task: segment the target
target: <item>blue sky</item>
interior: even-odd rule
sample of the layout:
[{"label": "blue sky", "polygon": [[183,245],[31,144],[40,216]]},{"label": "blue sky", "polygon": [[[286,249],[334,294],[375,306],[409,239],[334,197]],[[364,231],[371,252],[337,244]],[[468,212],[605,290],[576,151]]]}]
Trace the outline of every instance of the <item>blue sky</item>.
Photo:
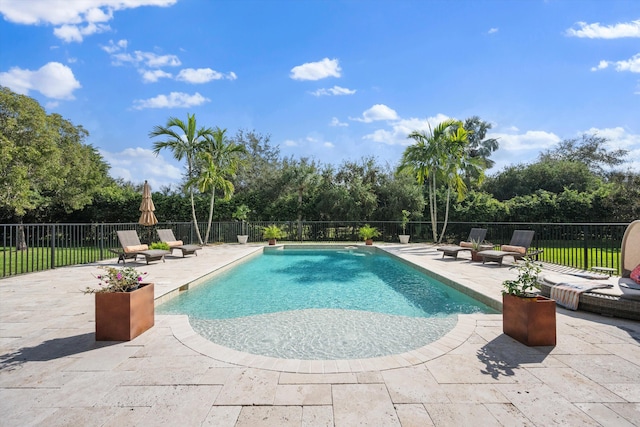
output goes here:
[{"label": "blue sky", "polygon": [[138,183],[148,179],[154,189],[179,182],[183,167],[166,152],[154,157],[149,132],[172,116],[186,120],[188,114],[195,113],[199,125],[226,128],[232,136],[239,128],[269,135],[284,156],[307,157],[334,165],[372,155],[382,164],[396,165],[409,141],[406,135],[449,118],[463,119],[476,115],[494,126],[489,136],[499,138],[500,148],[492,157],[497,163],[491,174],[511,164],[529,162],[561,140],[595,132],[611,140],[611,147],[630,150],[626,167],[640,171],[640,1],[594,0],[451,1],[235,0],[1,0],[0,5],[0,84],[37,99],[50,113],[57,113],[91,132],[87,142],[98,148],[111,167],[111,174]]}]

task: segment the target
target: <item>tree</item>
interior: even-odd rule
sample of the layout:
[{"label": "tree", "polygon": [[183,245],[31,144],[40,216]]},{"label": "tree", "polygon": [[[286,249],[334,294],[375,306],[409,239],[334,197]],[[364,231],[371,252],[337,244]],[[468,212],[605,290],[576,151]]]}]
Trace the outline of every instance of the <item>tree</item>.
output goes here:
[{"label": "tree", "polygon": [[240,153],[245,153],[245,148],[227,139],[226,134],[226,129],[216,128],[213,132],[213,136],[206,136],[205,141],[202,147],[202,151],[198,153],[198,164],[199,170],[197,174],[193,179],[193,184],[197,185],[198,189],[203,193],[211,191],[208,221],[204,241],[208,242],[212,223],[215,200],[216,189],[222,190],[224,200],[229,200],[234,192],[234,187],[233,182],[229,179],[234,176],[238,168]]},{"label": "tree", "polygon": [[273,202],[279,198],[281,190],[282,161],[281,163],[279,148],[270,144],[270,137],[256,132],[239,130],[233,138],[235,143],[244,147],[246,152],[240,155],[240,163],[236,176],[233,180],[237,193],[237,203],[249,205],[252,210],[252,215],[257,220],[278,220],[283,219],[273,209]]},{"label": "tree", "polygon": [[537,162],[531,164],[510,166],[487,180],[483,187],[485,191],[492,193],[497,199],[503,201],[514,197],[532,194],[541,189],[558,194],[567,188],[581,192],[592,190],[601,184],[602,180],[588,169],[586,165],[580,162],[544,157]]},{"label": "tree", "polygon": [[285,186],[295,191],[297,196],[297,217],[298,231],[297,229],[298,239],[302,239],[303,199],[304,195],[309,189],[318,185],[319,181],[318,168],[314,161],[303,158],[298,161],[292,159],[286,159],[283,163],[283,179]]},{"label": "tree", "polygon": [[153,151],[157,156],[162,149],[169,149],[172,153],[175,159],[179,161],[186,159],[187,164],[185,190],[188,191],[190,197],[192,218],[199,243],[204,244],[199,230],[195,207],[194,196],[194,191],[196,172],[196,157],[198,152],[202,151],[206,138],[213,138],[214,129],[202,127],[197,129],[196,119],[195,114],[191,115],[187,114],[187,123],[175,117],[170,117],[165,126],[155,126],[149,134],[149,138],[162,137],[166,137],[163,141],[154,142]]},{"label": "tree", "polygon": [[[487,131],[493,128],[491,124],[482,120],[477,116],[473,116],[464,120],[463,128],[467,131],[468,144],[467,149],[469,157],[480,159],[482,163],[483,170],[490,169],[494,166],[495,162],[489,158],[493,152],[499,148],[499,143],[497,139],[493,138],[485,139]],[[474,169],[465,172],[468,185],[472,179],[479,179],[480,177]]]},{"label": "tree", "polygon": [[[402,157],[399,172],[412,174],[420,185],[427,185],[430,215],[434,242],[440,242],[444,236],[446,229],[448,218],[451,191],[454,190],[458,196],[458,201],[462,200],[467,189],[461,175],[462,171],[476,169],[481,173],[482,167],[477,158],[471,158],[468,151],[468,134],[460,121],[450,119],[440,123],[434,128],[429,127],[429,132],[414,131],[408,137],[417,141],[407,148]],[[437,230],[437,192],[439,185],[445,185],[446,191],[445,217],[442,231],[439,238]]]},{"label": "tree", "polygon": [[0,210],[20,222],[25,218],[38,221],[55,220],[58,213],[66,214],[84,207],[92,203],[95,195],[99,193],[103,187],[112,182],[108,175],[108,165],[93,147],[84,143],[89,133],[81,126],[76,126],[58,114],[47,115],[44,109],[32,98],[16,94],[4,87],[0,87]]},{"label": "tree", "polygon": [[583,164],[592,172],[603,176],[605,166],[610,167],[621,165],[624,161],[624,157],[628,154],[628,150],[621,149],[613,150],[607,149],[606,144],[610,141],[606,138],[597,136],[597,134],[583,134],[581,138],[566,139],[560,142],[557,147],[542,153],[539,159],[540,161],[553,160],[560,160],[576,162]]}]

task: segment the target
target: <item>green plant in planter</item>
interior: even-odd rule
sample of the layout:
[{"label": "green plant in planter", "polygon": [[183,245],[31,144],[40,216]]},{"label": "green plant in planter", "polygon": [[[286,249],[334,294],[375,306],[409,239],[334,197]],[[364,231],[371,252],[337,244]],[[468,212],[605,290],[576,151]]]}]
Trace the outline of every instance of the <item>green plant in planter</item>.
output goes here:
[{"label": "green plant in planter", "polygon": [[538,288],[538,276],[541,271],[541,266],[529,257],[524,257],[523,262],[511,268],[516,268],[518,271],[518,277],[514,280],[503,281],[504,293],[521,297],[531,297],[536,296],[529,291]]},{"label": "green plant in planter", "polygon": [[269,240],[274,239],[279,239],[283,238],[287,235],[286,234],[281,228],[277,226],[272,224],[263,228],[263,236],[264,238]]},{"label": "green plant in planter", "polygon": [[482,241],[480,240],[471,239],[470,244],[471,242],[471,249],[474,251],[480,251],[482,243]]},{"label": "green plant in planter", "polygon": [[369,240],[374,238],[380,236],[380,232],[378,231],[376,227],[371,227],[370,225],[366,224],[364,226],[360,227],[359,232],[359,237],[363,239],[364,240]]},{"label": "green plant in planter", "polygon": [[403,230],[403,234],[406,234],[406,227],[409,221],[409,218],[411,214],[411,212],[407,210],[402,210],[402,214],[401,225]]},{"label": "green plant in planter", "polygon": [[247,221],[249,212],[250,212],[250,208],[247,205],[244,204],[237,206],[236,210],[232,215],[233,218],[239,221],[241,221],[242,225],[242,229],[241,232],[244,233],[245,225],[245,221]]},{"label": "green plant in planter", "polygon": [[154,250],[154,249],[165,250],[169,251],[170,249],[170,247],[168,243],[164,242],[154,242],[149,245],[149,249]]}]

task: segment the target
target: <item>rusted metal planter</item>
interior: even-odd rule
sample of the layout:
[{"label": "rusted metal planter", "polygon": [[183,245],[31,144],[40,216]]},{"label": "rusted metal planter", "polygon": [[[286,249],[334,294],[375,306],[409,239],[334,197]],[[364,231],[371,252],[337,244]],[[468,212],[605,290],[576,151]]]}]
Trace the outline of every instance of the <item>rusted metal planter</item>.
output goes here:
[{"label": "rusted metal planter", "polygon": [[373,239],[366,239],[365,242],[366,245],[373,245]]},{"label": "rusted metal planter", "polygon": [[132,292],[95,293],[95,305],[96,341],[130,341],[152,327],[154,323],[154,283],[147,283]]},{"label": "rusted metal planter", "polygon": [[507,335],[528,346],[556,346],[556,305],[555,300],[540,296],[528,298],[507,294],[503,294],[503,332]]}]

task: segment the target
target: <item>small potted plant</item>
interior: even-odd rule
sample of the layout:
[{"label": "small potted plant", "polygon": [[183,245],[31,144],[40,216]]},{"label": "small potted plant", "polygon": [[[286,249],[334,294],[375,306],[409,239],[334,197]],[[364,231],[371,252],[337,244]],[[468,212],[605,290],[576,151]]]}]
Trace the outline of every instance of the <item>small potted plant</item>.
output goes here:
[{"label": "small potted plant", "polygon": [[263,228],[263,237],[269,241],[268,245],[276,245],[277,239],[284,238],[286,235],[282,229],[276,225],[272,224]]},{"label": "small potted plant", "polygon": [[170,251],[170,245],[166,242],[154,242],[149,245],[149,249],[152,250],[161,250]]},{"label": "small potted plant", "polygon": [[150,328],[154,325],[154,284],[142,282],[147,273],[139,273],[134,267],[126,267],[119,269],[112,267],[103,267],[106,273],[95,277],[100,280],[99,288],[86,288],[84,293],[95,293],[95,337],[97,341],[128,341],[133,339]]},{"label": "small potted plant", "polygon": [[471,257],[472,261],[477,262],[478,262],[482,261],[482,257],[478,255],[478,251],[479,252],[483,249],[481,240],[479,240],[471,239]]},{"label": "small potted plant", "polygon": [[238,243],[242,244],[246,244],[248,240],[248,235],[245,231],[245,221],[247,220],[250,209],[247,205],[243,204],[236,208],[236,211],[232,214],[233,218],[241,222],[241,234],[237,235]]},{"label": "small potted plant", "polygon": [[402,214],[401,225],[403,230],[403,234],[398,236],[401,244],[408,244],[410,237],[411,236],[406,234],[406,227],[409,221],[409,218],[411,214],[411,212],[407,210],[402,210]]},{"label": "small potted plant", "polygon": [[360,227],[359,232],[359,237],[363,239],[365,241],[366,245],[372,245],[373,243],[373,238],[376,237],[380,236],[380,232],[378,231],[376,227],[373,227],[367,224],[363,225],[365,226]]},{"label": "small potted plant", "polygon": [[536,263],[529,257],[524,257],[522,263],[517,264],[518,275],[515,280],[508,280],[503,282],[503,332],[520,342],[528,346],[556,346],[556,306],[555,301],[533,292],[538,286],[538,276],[541,270],[540,265]]}]

